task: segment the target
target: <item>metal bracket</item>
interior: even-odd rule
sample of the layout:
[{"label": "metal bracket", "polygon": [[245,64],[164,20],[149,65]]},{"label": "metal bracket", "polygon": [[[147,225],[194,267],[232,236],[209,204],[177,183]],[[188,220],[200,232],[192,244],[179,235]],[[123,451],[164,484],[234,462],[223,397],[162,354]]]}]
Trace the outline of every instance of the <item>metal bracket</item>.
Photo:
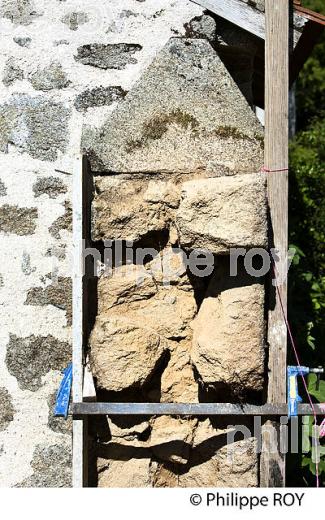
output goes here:
[{"label": "metal bracket", "polygon": [[[267,404],[258,406],[247,404],[211,403],[119,403],[81,402],[72,404],[72,412],[74,416],[95,415],[157,415],[210,416],[230,416],[234,415],[243,416],[287,416],[287,404]],[[298,415],[313,415],[313,411],[310,405],[306,404],[302,404],[298,406]],[[319,405],[315,405],[316,414],[324,415],[324,412]]]}]

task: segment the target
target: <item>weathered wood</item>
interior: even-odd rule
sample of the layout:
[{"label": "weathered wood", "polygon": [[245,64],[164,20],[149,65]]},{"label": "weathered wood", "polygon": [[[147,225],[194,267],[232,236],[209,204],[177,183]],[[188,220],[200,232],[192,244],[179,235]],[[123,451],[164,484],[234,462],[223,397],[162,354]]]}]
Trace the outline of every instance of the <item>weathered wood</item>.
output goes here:
[{"label": "weathered wood", "polygon": [[[90,415],[179,415],[210,416],[218,415],[227,416],[237,415],[244,416],[286,416],[288,409],[287,404],[268,404],[260,406],[251,405],[247,404],[243,405],[224,403],[192,403],[188,404],[182,403],[120,403],[82,402],[73,404],[72,411],[75,416]],[[313,411],[307,403],[303,405],[299,405],[298,410],[298,415],[313,415]],[[316,413],[323,416],[323,412],[320,406],[316,405]]]},{"label": "weathered wood", "polygon": [[[90,217],[89,212],[90,197],[89,188],[89,175],[85,159],[79,156],[76,160],[73,176],[73,356],[73,375],[72,398],[73,402],[83,402],[85,346],[88,334],[87,289],[87,267],[85,268],[83,256],[84,248],[88,246],[89,224]],[[73,425],[73,487],[86,487],[88,478],[88,438],[87,417],[74,418]]]},{"label": "weathered wood", "polygon": [[[73,175],[73,351],[72,355],[73,363],[73,374],[72,397],[73,401],[82,401],[83,377],[82,359],[83,355],[83,341],[82,334],[83,328],[82,324],[83,320],[82,287],[82,266],[81,262],[82,248],[82,160],[80,156],[76,160]],[[83,487],[84,479],[84,426],[84,419],[80,418],[73,420],[73,487]]]},{"label": "weathered wood", "polygon": [[[259,11],[251,5],[245,3],[241,0],[191,0],[194,2],[243,29],[260,38],[265,40],[265,14]],[[301,35],[301,31],[294,30],[293,35],[294,44],[297,44]],[[307,19],[300,15],[299,20],[301,28],[307,21]]]},{"label": "weathered wood", "polygon": [[[289,81],[289,5],[288,0],[265,0],[266,18],[265,75],[265,167],[270,170],[282,170],[277,172],[273,171],[268,172],[268,200],[270,216],[270,247],[274,247],[279,253],[279,257],[283,263],[287,257],[288,243],[288,171],[288,139]],[[286,380],[287,332],[279,297],[275,288],[270,282],[270,306],[268,316],[268,334],[269,356],[268,365],[269,373],[267,403],[286,402]],[[261,463],[261,487],[285,486],[285,458],[279,453],[271,452],[269,435],[265,435]],[[285,280],[279,287],[281,299],[286,313],[287,297],[287,284]],[[276,436],[280,425],[275,423],[267,425],[269,431],[273,426]],[[276,270],[283,270],[277,265]]]}]

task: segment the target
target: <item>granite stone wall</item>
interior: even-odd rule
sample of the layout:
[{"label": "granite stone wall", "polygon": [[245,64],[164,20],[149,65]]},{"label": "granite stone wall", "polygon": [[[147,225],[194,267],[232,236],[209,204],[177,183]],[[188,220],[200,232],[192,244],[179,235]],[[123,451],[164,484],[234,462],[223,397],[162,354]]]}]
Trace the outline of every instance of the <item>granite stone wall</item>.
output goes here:
[{"label": "granite stone wall", "polygon": [[[210,402],[256,403],[261,402],[265,379],[264,363],[265,356],[264,281],[247,272],[241,262],[236,276],[229,274],[231,248],[253,249],[267,247],[267,220],[266,175],[260,171],[263,164],[263,129],[247,100],[220,57],[219,48],[203,38],[171,38],[115,110],[98,129],[85,127],[82,145],[90,161],[95,187],[92,208],[92,238],[107,252],[110,243],[115,252],[115,262],[101,267],[97,290],[98,312],[90,338],[90,365],[96,381],[98,400],[118,402],[168,402],[187,403]],[[91,418],[93,449],[97,462],[97,484],[101,487],[189,487],[258,486],[259,472],[256,437],[252,428],[245,439],[233,433],[241,428],[243,419],[224,417],[136,417]],[[194,258],[204,253],[207,270],[199,271]],[[250,427],[251,418],[246,417],[243,422]],[[138,255],[142,251],[144,255],[142,263]]]}]

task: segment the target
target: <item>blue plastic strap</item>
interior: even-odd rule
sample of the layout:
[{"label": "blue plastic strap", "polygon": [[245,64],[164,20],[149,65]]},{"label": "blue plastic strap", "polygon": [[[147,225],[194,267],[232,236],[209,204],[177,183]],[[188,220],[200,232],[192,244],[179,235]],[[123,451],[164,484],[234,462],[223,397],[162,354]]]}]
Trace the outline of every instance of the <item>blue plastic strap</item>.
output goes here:
[{"label": "blue plastic strap", "polygon": [[72,385],[72,363],[63,371],[63,378],[58,391],[55,405],[54,416],[59,417],[63,417],[67,418],[69,409],[70,398]]}]

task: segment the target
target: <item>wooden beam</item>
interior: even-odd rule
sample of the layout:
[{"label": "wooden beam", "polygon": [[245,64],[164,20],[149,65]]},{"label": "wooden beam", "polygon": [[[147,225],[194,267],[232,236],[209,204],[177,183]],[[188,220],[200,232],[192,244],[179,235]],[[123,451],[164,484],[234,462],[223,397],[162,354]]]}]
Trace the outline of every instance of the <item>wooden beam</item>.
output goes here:
[{"label": "wooden beam", "polygon": [[[73,177],[73,357],[73,374],[72,397],[73,402],[82,402],[84,397],[84,377],[85,355],[89,333],[88,290],[89,280],[92,274],[92,266],[89,257],[84,261],[84,249],[90,245],[90,210],[92,186],[92,182],[86,159],[80,156],[76,159]],[[73,487],[86,487],[88,483],[88,417],[75,417],[73,421]]]},{"label": "wooden beam", "polygon": [[[245,3],[241,0],[191,0],[206,9],[256,36],[264,40],[265,38],[265,14],[250,5]],[[298,43],[301,33],[300,31],[294,30],[293,33],[294,46]],[[300,17],[300,26],[303,27],[304,23],[307,23],[307,19],[302,14]]]},{"label": "wooden beam", "polygon": [[[73,401],[82,401],[83,397],[83,324],[82,273],[82,212],[83,189],[82,176],[82,158],[78,157],[75,162],[75,166],[73,174],[73,351],[72,355],[73,363],[73,374],[72,397]],[[85,422],[83,418],[74,418],[73,423],[73,481],[72,483],[73,487],[84,487],[84,445],[86,432],[85,431]]]},{"label": "wooden beam", "polygon": [[[288,242],[288,170],[288,145],[289,77],[289,0],[265,0],[266,18],[265,73],[265,165],[268,170],[268,199],[270,219],[270,247],[276,248],[282,261],[287,258]],[[272,404],[286,402],[287,331],[281,307],[280,297],[286,313],[287,297],[287,284],[285,280],[279,288],[280,298],[275,288],[270,282],[270,307],[268,315],[268,338],[269,352],[268,367],[269,373],[267,402]],[[266,424],[263,450],[261,458],[261,485],[266,487],[285,486],[285,459],[279,452],[275,453],[270,451],[270,430],[274,429],[274,436],[279,439],[279,424],[274,422]],[[271,170],[283,170],[277,172]]]}]

